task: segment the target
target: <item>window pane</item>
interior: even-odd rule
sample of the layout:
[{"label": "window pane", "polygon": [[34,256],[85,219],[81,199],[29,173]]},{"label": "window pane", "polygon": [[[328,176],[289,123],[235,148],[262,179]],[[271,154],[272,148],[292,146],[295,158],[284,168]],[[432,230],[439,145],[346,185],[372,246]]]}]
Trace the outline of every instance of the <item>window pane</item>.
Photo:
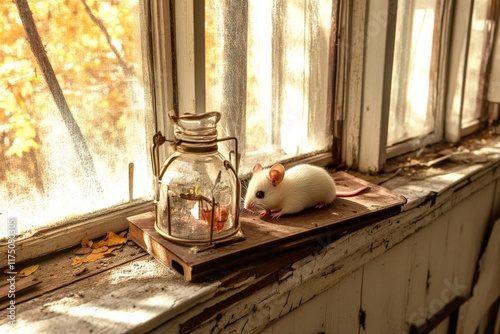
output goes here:
[{"label": "window pane", "polygon": [[[27,40],[18,9],[13,2],[7,1],[1,4],[0,43],[0,70],[3,88],[0,94],[0,134],[1,138],[0,185],[3,218],[17,216],[19,233],[100,210],[129,201],[129,162],[135,165],[133,198],[137,199],[151,196],[152,182],[146,147],[146,124],[152,124],[148,114],[150,98],[146,96],[145,59],[141,46],[141,3],[137,0],[51,0],[28,1],[37,29],[74,121],[63,118]],[[7,230],[0,230],[0,237],[5,236]],[[83,142],[76,134],[83,133]],[[87,146],[89,155],[84,154]]]},{"label": "window pane", "polygon": [[398,1],[398,10],[396,28],[394,58],[392,78],[388,139],[388,146],[413,138],[431,133],[434,129],[436,112],[434,91],[436,91],[438,51],[439,42],[440,13],[443,1],[433,0]]},{"label": "window pane", "polygon": [[470,32],[465,79],[465,85],[463,106],[462,127],[466,127],[476,121],[481,117],[482,95],[484,92],[484,67],[486,63],[488,50],[491,46],[491,35],[493,32],[494,21],[488,19],[488,11],[492,4],[492,0],[478,0],[474,1]]},{"label": "window pane", "polygon": [[[327,149],[331,145],[330,112],[327,104],[331,86],[328,82],[330,51],[329,44],[332,27],[332,1],[228,1],[221,6],[219,1],[207,0],[206,32],[207,76],[207,110],[220,110],[227,119],[227,132],[237,135],[244,150],[242,159],[243,169],[249,169],[256,161],[269,165],[278,160]],[[232,85],[227,83],[239,75],[245,79],[243,88],[234,80]],[[226,104],[227,99],[236,99],[245,103],[231,105]],[[247,29],[234,29],[237,24],[244,25]],[[243,22],[241,14],[245,13],[247,22]],[[232,58],[247,60],[243,64]],[[235,7],[238,2],[242,3],[240,7]],[[243,42],[243,46],[236,44]]]}]

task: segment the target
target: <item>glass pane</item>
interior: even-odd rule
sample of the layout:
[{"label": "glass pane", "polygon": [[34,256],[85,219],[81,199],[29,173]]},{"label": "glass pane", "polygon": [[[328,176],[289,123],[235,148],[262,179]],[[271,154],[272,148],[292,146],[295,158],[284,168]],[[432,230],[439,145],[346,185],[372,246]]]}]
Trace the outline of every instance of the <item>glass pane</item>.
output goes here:
[{"label": "glass pane", "polygon": [[489,47],[491,47],[490,35],[493,31],[491,30],[493,22],[488,19],[488,10],[491,0],[477,0],[474,1],[469,42],[466,71],[465,80],[464,98],[463,103],[462,127],[466,127],[480,118],[481,114],[481,98],[484,88],[483,84],[484,76],[484,61]]},{"label": "glass pane", "polygon": [[[265,165],[284,159],[321,150],[325,151],[331,145],[330,112],[328,108],[328,96],[331,86],[328,82],[330,51],[329,44],[332,27],[332,11],[336,1],[301,1],[297,0],[253,1],[224,1],[206,0],[207,110],[220,110],[226,120],[225,132],[238,136],[243,150],[242,165],[243,170],[248,169],[257,161]],[[234,77],[244,78],[242,86]],[[244,22],[242,13],[246,13]],[[234,4],[242,2],[239,7]]]},{"label": "glass pane", "polygon": [[388,146],[413,138],[426,135],[433,132],[436,114],[435,101],[433,94],[436,85],[439,38],[440,16],[442,1],[436,0],[414,0],[398,2],[398,10],[396,28],[394,58],[392,78],[392,91],[390,105],[388,140]]},{"label": "glass pane", "polygon": [[[58,0],[50,1],[28,1],[37,29],[58,82],[48,85],[27,40],[18,9],[12,0],[1,4],[0,33],[0,73],[3,88],[0,93],[0,134],[1,138],[0,185],[2,218],[16,217],[20,233],[124,203],[129,201],[129,164],[134,163],[133,199],[151,198],[152,181],[146,143],[146,124],[152,124],[148,114],[150,99],[146,96],[145,59],[141,46],[141,3],[137,0]],[[64,117],[51,92],[58,83],[69,108]],[[0,238],[6,235],[6,229],[0,229]],[[83,134],[83,140],[77,136]]]}]

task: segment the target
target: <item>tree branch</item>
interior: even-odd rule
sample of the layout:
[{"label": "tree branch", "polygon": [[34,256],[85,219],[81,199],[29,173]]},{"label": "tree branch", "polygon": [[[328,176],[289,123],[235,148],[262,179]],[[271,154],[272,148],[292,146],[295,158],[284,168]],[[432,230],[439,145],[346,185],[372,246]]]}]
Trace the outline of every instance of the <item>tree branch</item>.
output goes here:
[{"label": "tree branch", "polygon": [[125,61],[117,49],[112,42],[111,37],[101,20],[94,15],[91,9],[87,4],[85,0],[81,0],[81,1],[85,8],[86,12],[94,23],[98,26],[103,33],[111,49],[116,56],[119,63],[123,70],[126,76],[130,76],[134,74],[133,70],[127,66]]},{"label": "tree branch", "polygon": [[74,146],[75,152],[83,169],[84,175],[89,179],[89,184],[94,186],[94,190],[102,194],[102,188],[96,173],[93,159],[88,148],[84,137],[70,110],[51,64],[49,60],[34,21],[33,16],[28,4],[27,0],[14,0],[18,9],[21,20],[31,49],[47,83],[49,89],[61,114],[64,122],[68,130]]}]

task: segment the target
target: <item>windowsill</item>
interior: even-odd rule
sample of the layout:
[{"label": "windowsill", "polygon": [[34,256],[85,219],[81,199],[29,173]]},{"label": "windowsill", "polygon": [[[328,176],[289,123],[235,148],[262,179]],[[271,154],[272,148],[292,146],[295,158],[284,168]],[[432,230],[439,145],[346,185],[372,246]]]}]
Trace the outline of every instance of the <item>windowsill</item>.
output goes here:
[{"label": "windowsill", "polygon": [[[18,296],[16,326],[10,327],[5,316],[0,319],[1,332],[11,329],[22,329],[28,332],[42,332],[50,328],[50,332],[69,331],[76,333],[119,332],[143,332],[159,327],[176,332],[187,332],[202,325],[208,331],[212,328],[236,328],[243,325],[264,328],[266,324],[286,314],[298,305],[336,284],[349,274],[403,241],[469,196],[500,178],[500,138],[496,136],[483,141],[471,138],[464,146],[470,151],[456,151],[447,159],[429,167],[416,164],[438,158],[432,154],[412,159],[395,159],[386,166],[387,173],[374,176],[355,174],[373,183],[380,183],[385,187],[406,197],[408,201],[398,216],[380,221],[338,238],[325,238],[317,241],[313,254],[288,254],[289,265],[282,266],[279,259],[262,260],[222,274],[205,283],[188,283],[176,272],[164,266],[129,242],[121,252],[99,269],[94,267],[82,276],[71,276],[72,249],[41,261],[38,275],[41,280],[54,283],[52,290],[28,301],[21,302],[22,295]],[[300,295],[291,295],[299,286],[304,288]],[[65,283],[59,287],[54,282],[65,279]],[[255,271],[256,266],[265,267],[266,271]],[[272,309],[277,304],[283,305],[282,309]],[[296,297],[301,300],[289,301]]]}]

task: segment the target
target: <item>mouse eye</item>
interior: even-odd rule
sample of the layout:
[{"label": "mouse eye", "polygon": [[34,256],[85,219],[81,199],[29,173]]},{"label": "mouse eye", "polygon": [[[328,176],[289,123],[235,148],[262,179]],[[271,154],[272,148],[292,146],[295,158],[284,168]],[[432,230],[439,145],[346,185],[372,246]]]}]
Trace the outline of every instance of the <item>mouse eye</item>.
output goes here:
[{"label": "mouse eye", "polygon": [[257,191],[256,193],[256,197],[259,199],[261,199],[265,197],[265,193],[262,191]]}]

